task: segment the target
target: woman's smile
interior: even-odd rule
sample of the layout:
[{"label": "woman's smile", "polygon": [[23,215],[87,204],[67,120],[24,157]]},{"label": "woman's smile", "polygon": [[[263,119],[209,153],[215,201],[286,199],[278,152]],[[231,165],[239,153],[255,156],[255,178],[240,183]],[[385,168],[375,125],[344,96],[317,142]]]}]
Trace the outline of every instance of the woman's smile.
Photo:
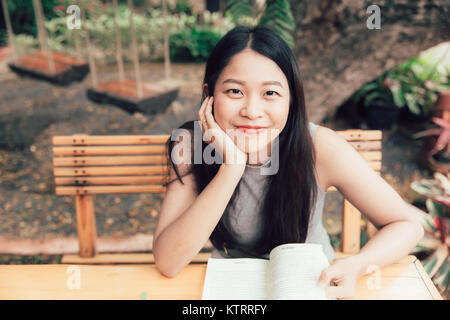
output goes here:
[{"label": "woman's smile", "polygon": [[266,131],[267,129],[267,127],[255,127],[255,128],[243,126],[238,126],[237,128],[243,132],[248,135],[252,135],[259,134]]}]

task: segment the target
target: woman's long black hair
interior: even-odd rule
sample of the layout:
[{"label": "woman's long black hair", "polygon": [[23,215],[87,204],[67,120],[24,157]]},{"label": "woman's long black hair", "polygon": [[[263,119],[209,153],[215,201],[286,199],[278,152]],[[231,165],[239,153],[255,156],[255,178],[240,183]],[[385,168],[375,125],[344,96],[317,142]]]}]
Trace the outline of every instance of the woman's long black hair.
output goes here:
[{"label": "woman's long black hair", "polygon": [[[217,79],[232,57],[248,47],[272,60],[280,67],[287,79],[290,91],[290,102],[287,122],[279,137],[279,169],[277,174],[267,176],[266,193],[262,208],[263,227],[259,241],[254,246],[246,248],[237,245],[236,239],[225,221],[222,217],[209,238],[215,247],[221,249],[225,243],[228,248],[236,248],[259,255],[265,254],[278,245],[286,243],[302,243],[306,240],[310,216],[317,198],[317,186],[314,171],[315,157],[313,143],[309,130],[309,123],[306,112],[304,94],[299,68],[296,59],[291,50],[278,34],[269,28],[260,26],[250,27],[239,26],[228,32],[217,44],[212,51],[207,61],[203,84],[207,84],[209,97],[213,95]],[[218,172],[220,164],[195,164],[192,156],[192,169],[198,193],[202,192]],[[191,130],[193,138],[196,119],[183,124],[180,128]],[[240,181],[232,196],[228,205],[234,204],[240,185]],[[169,139],[167,143],[167,151],[170,156],[175,143]],[[175,164],[170,158],[169,163],[174,169],[179,180],[183,182]],[[194,137],[202,142],[202,151],[208,145],[202,141],[201,136]],[[202,95],[202,102],[206,98]]]}]

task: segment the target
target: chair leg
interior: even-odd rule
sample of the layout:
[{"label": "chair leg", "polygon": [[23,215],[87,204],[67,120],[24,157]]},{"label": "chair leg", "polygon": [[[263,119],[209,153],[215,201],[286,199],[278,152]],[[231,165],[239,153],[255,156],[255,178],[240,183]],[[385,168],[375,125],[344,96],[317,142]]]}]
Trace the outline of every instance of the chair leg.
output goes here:
[{"label": "chair leg", "polygon": [[343,211],[342,216],[342,223],[341,246],[341,251],[344,253],[350,253],[352,254],[360,252],[361,214],[358,209],[353,206],[350,202],[344,199]]},{"label": "chair leg", "polygon": [[97,251],[96,240],[96,225],[94,209],[93,200],[93,196],[89,195],[77,195],[76,198],[77,227],[79,244],[80,256],[83,257],[94,257]]}]

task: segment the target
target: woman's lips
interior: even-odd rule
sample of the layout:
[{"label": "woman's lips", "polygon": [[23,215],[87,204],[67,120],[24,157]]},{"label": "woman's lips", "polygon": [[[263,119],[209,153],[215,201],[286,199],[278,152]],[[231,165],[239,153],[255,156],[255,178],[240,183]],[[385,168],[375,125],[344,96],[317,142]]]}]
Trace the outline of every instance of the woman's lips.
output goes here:
[{"label": "woman's lips", "polygon": [[242,127],[236,127],[240,130],[246,134],[259,134],[263,132],[268,129],[265,127],[258,128]]}]

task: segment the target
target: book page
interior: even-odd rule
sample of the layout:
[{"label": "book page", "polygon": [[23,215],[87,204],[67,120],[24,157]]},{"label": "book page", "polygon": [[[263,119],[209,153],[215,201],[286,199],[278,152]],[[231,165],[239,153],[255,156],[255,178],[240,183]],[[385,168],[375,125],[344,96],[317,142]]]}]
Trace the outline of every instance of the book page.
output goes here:
[{"label": "book page", "polygon": [[224,259],[216,258],[209,258],[208,261],[202,296],[202,300],[219,300],[266,299],[266,281],[268,261],[264,259],[244,258],[228,258]]},{"label": "book page", "polygon": [[324,288],[317,287],[318,280],[323,269],[329,266],[329,262],[322,250],[322,246],[318,244],[293,243],[281,245],[273,249],[270,254],[270,261],[268,269],[268,285],[267,287],[269,299],[283,299],[316,300],[327,299]]}]

